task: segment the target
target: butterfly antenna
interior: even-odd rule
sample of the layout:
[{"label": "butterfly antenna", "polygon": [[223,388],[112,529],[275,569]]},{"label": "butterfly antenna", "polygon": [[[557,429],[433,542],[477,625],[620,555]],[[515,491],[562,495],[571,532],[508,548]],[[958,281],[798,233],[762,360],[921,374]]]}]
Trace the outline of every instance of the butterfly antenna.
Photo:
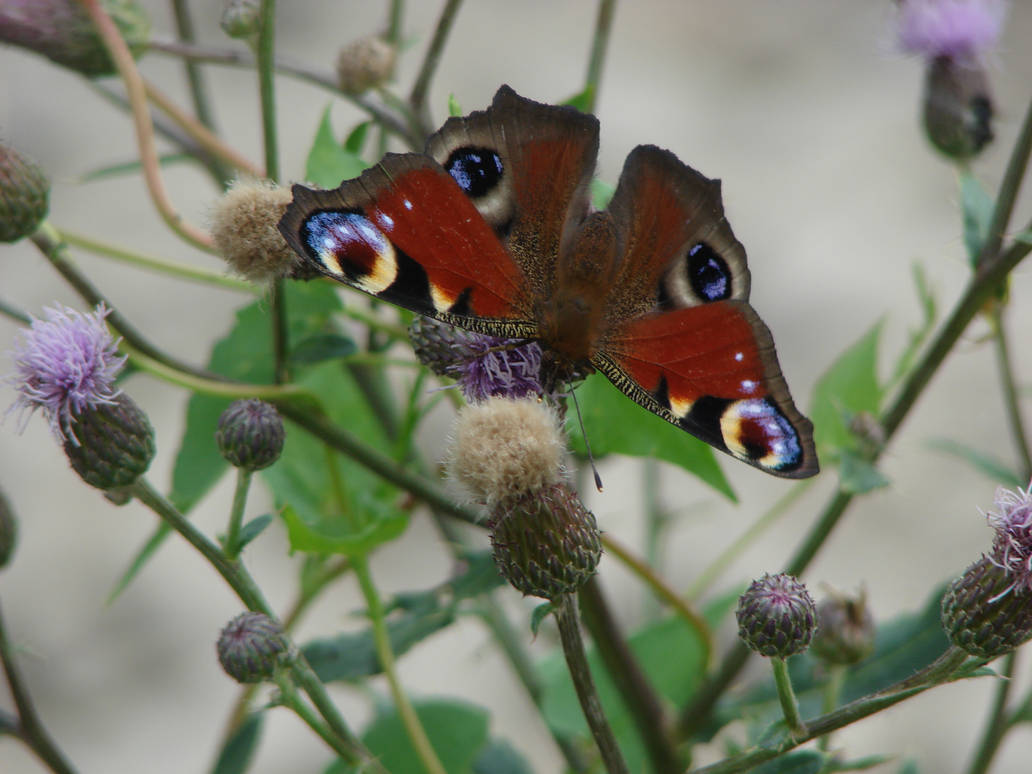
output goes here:
[{"label": "butterfly antenna", "polygon": [[603,489],[602,480],[595,464],[587,433],[584,426],[575,391],[571,390],[569,393],[573,400],[586,450],[588,460],[592,470],[597,491],[602,493]]}]

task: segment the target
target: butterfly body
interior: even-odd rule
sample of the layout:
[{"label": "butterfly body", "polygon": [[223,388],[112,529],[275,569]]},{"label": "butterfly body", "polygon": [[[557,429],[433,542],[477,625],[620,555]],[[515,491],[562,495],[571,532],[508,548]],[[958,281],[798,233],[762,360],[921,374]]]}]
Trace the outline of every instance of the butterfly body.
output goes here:
[{"label": "butterfly body", "polygon": [[595,369],[603,373],[632,400],[718,448],[775,475],[800,478],[818,472],[810,422],[795,409],[779,369],[770,333],[748,302],[750,277],[743,249],[724,218],[719,181],[709,180],[657,146],[638,146],[629,154],[609,207],[592,213],[588,194],[598,147],[598,119],[569,108],[535,103],[502,86],[488,110],[450,119],[427,141],[427,154],[388,154],[378,165],[330,192],[294,186],[294,200],[281,221],[280,231],[309,267],[346,284],[419,313],[485,334],[539,340],[551,375],[558,380]]}]

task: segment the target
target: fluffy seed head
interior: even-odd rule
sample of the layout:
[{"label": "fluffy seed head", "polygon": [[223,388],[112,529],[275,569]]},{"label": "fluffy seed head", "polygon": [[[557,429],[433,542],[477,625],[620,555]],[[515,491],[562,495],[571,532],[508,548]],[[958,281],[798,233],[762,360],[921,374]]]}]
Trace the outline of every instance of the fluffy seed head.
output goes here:
[{"label": "fluffy seed head", "polygon": [[517,400],[495,397],[482,403],[465,407],[460,411],[450,443],[448,466],[450,475],[467,489],[475,500],[491,506],[506,498],[520,496],[559,482],[564,447],[555,414],[541,402],[529,399]]},{"label": "fluffy seed head", "polygon": [[[116,69],[95,29],[89,16],[77,0],[0,0],[0,41],[23,47],[45,56],[58,64],[90,77],[114,74]],[[100,5],[112,18],[133,54],[137,56],[144,51],[149,39],[150,23],[145,13],[137,0],[100,0]]]},{"label": "fluffy seed head", "polygon": [[0,142],[0,242],[12,243],[32,234],[47,215],[50,184],[40,167],[24,157],[5,144]]},{"label": "fluffy seed head", "polygon": [[298,259],[279,233],[277,225],[292,200],[290,189],[265,181],[251,181],[239,180],[216,203],[212,212],[212,237],[219,252],[233,271],[256,283],[263,283],[279,277],[288,276]]},{"label": "fluffy seed head", "polygon": [[775,575],[768,574],[752,583],[740,598],[736,614],[739,627],[739,637],[753,650],[763,656],[785,658],[805,651],[812,640],[816,626],[816,607],[804,584],[792,576],[783,573]]},{"label": "fluffy seed head", "polygon": [[345,94],[358,95],[389,80],[393,73],[397,55],[396,47],[379,36],[368,36],[354,41],[342,48],[338,55],[337,64],[338,86]]},{"label": "fluffy seed head", "polygon": [[232,619],[221,632],[216,645],[218,658],[226,673],[239,683],[257,683],[271,678],[287,650],[287,642],[278,624],[266,615],[255,612],[245,612]]},{"label": "fluffy seed head", "polygon": [[20,394],[9,410],[20,409],[23,415],[22,426],[32,412],[41,409],[57,439],[64,442],[78,416],[88,408],[113,403],[120,390],[115,387],[115,380],[127,359],[118,355],[116,342],[103,322],[109,311],[102,303],[89,315],[61,305],[44,309],[45,320],[33,319],[28,329],[19,332],[12,351],[17,371],[7,379]]}]

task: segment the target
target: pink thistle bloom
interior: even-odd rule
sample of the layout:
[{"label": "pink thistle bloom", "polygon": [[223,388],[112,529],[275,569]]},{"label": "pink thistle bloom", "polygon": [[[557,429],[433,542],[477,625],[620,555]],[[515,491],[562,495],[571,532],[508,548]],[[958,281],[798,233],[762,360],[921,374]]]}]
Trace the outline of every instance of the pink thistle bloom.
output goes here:
[{"label": "pink thistle bloom", "polygon": [[71,427],[84,410],[104,404],[110,405],[121,392],[115,385],[115,379],[127,360],[127,356],[119,356],[117,350],[118,341],[113,338],[104,321],[110,310],[102,303],[89,315],[61,305],[44,309],[45,320],[33,318],[29,328],[19,332],[12,353],[17,371],[6,380],[17,389],[19,395],[8,411],[19,409],[23,413],[22,428],[27,421],[27,415],[41,409],[55,435],[62,443],[68,438],[75,442]]},{"label": "pink thistle bloom", "polygon": [[900,0],[898,39],[903,50],[932,58],[943,56],[955,58],[973,57],[995,46],[1001,34],[1006,10],[1006,0]]},{"label": "pink thistle bloom", "polygon": [[1012,590],[1023,591],[1032,591],[1032,481],[1027,489],[1012,491],[1001,487],[997,489],[994,500],[995,509],[984,514],[995,533],[992,549],[988,557],[991,562],[1009,574],[1012,584],[1003,594]]}]

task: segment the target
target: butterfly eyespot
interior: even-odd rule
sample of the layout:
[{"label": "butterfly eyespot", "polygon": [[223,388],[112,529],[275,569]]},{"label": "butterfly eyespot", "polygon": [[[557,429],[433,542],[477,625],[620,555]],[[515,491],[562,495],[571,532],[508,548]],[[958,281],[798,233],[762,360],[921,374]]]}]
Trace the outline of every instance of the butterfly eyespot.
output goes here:
[{"label": "butterfly eyespot", "polygon": [[720,418],[720,427],[726,446],[734,455],[758,464],[764,468],[780,472],[789,472],[799,467],[803,460],[803,453],[799,437],[791,423],[778,407],[767,398],[738,400],[728,404]]},{"label": "butterfly eyespot", "polygon": [[484,148],[464,147],[453,151],[444,166],[449,173],[467,195],[474,199],[484,196],[493,190],[501,180],[503,172],[503,165],[500,156],[493,151]]},{"label": "butterfly eyespot", "polygon": [[300,236],[310,256],[320,264],[329,274],[361,282],[364,289],[367,284],[380,290],[389,285],[396,270],[396,262],[392,245],[380,228],[362,214],[350,211],[321,211],[311,215],[303,222]]},{"label": "butterfly eyespot", "polygon": [[727,264],[706,242],[698,242],[688,250],[687,259],[688,278],[692,288],[698,297],[706,301],[715,301],[730,298],[732,294],[732,276]]}]

